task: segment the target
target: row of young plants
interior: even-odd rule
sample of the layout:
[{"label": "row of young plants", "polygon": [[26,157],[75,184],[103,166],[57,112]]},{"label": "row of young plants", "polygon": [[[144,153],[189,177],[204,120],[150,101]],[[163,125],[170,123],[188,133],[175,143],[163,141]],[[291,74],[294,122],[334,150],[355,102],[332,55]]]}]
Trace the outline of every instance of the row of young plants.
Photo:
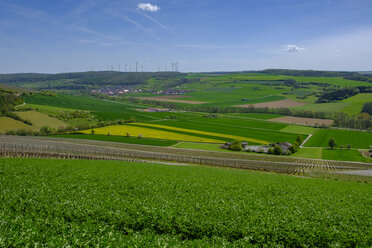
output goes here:
[{"label": "row of young plants", "polygon": [[136,163],[119,161],[61,160],[36,159],[0,159],[0,188],[5,190],[0,190],[0,247],[89,247],[93,246],[102,247],[372,247],[372,238],[370,224],[371,217],[370,197],[371,185],[367,183],[312,179],[237,170],[225,170],[195,166],[178,166]]}]

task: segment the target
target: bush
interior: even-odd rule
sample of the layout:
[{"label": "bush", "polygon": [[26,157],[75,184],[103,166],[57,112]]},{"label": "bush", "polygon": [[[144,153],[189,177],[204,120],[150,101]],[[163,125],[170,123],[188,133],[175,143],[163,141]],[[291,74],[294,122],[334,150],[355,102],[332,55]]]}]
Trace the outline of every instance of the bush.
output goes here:
[{"label": "bush", "polygon": [[16,130],[7,130],[5,133],[5,135],[16,135],[17,134]]},{"label": "bush", "polygon": [[54,131],[51,127],[47,126],[43,126],[40,130],[40,132],[46,134],[50,134],[54,132]]},{"label": "bush", "polygon": [[337,144],[334,138],[330,138],[329,143],[328,143],[330,148],[333,149],[334,149],[335,146],[336,148]]},{"label": "bush", "polygon": [[230,146],[229,149],[233,151],[240,151],[244,150],[242,148],[241,142],[242,144],[242,142],[238,140],[234,140]]},{"label": "bush", "polygon": [[295,144],[289,147],[289,151],[292,153],[296,153],[298,150],[298,146]]},{"label": "bush", "polygon": [[229,148],[230,150],[235,151],[242,151],[242,148],[240,144],[231,144]]},{"label": "bush", "polygon": [[303,139],[302,136],[297,136],[296,141],[297,144],[300,145],[303,143]]},{"label": "bush", "polygon": [[32,135],[32,131],[28,129],[20,129],[16,131],[16,134],[20,136],[23,136]]}]

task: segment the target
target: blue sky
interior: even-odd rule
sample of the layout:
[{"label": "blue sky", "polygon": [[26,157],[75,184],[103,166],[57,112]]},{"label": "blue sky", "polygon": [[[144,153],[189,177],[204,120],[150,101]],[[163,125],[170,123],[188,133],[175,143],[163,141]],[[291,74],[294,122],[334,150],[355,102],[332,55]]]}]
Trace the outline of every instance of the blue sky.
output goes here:
[{"label": "blue sky", "polygon": [[0,73],[27,72],[54,72],[101,70],[111,68],[124,70],[126,63],[128,72],[135,70],[135,61],[142,65],[145,71],[170,70],[172,62],[178,62],[180,71],[198,71],[249,70],[271,68],[309,69],[324,70],[372,70],[372,0],[366,0],[231,0],[227,1],[207,0],[160,0],[148,1],[126,0],[0,0]]}]

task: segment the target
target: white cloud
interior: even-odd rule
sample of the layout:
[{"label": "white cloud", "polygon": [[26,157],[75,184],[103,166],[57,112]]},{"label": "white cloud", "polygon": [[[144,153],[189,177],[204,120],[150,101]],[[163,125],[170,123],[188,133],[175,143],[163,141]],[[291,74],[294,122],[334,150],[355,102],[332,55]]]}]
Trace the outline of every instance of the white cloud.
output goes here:
[{"label": "white cloud", "polygon": [[158,5],[153,5],[149,3],[140,3],[136,6],[140,9],[144,11],[156,12],[156,11],[160,10],[160,7],[156,6]]},{"label": "white cloud", "polygon": [[288,52],[299,52],[305,50],[304,48],[298,47],[297,45],[291,44],[289,44],[285,46],[285,51]]}]

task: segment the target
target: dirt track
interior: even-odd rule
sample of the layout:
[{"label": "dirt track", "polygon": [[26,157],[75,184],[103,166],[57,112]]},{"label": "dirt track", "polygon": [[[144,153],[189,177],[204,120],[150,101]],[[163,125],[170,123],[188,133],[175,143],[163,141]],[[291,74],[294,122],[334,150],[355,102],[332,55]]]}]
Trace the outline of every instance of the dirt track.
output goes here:
[{"label": "dirt track", "polygon": [[275,122],[289,123],[296,124],[313,126],[318,125],[323,125],[323,124],[327,126],[333,124],[333,120],[327,119],[306,118],[301,117],[284,116],[286,117],[282,117],[271,119],[269,120]]},{"label": "dirt track", "polygon": [[199,104],[208,103],[206,102],[196,101],[182,100],[179,98],[186,98],[189,96],[183,96],[177,95],[175,96],[167,96],[149,97],[137,97],[138,99],[147,100],[161,101],[172,102],[182,103],[195,104]]},{"label": "dirt track", "polygon": [[299,102],[288,99],[283,100],[270,102],[267,102],[254,104],[236,105],[234,106],[237,107],[249,107],[253,105],[254,107],[259,108],[265,108],[263,107],[272,108],[286,108],[300,106],[305,105],[308,103]]}]

